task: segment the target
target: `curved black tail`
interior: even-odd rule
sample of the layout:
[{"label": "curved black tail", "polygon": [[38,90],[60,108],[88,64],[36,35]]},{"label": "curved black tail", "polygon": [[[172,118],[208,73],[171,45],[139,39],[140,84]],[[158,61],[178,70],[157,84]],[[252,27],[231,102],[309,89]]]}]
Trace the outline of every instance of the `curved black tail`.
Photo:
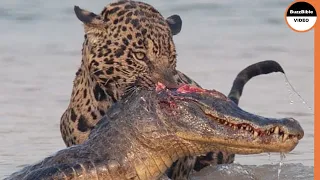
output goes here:
[{"label": "curved black tail", "polygon": [[267,74],[275,72],[280,72],[284,74],[286,73],[284,71],[280,64],[275,61],[271,60],[266,60],[251,65],[247,67],[240,72],[235,79],[233,83],[233,85],[229,93],[228,97],[237,104],[238,104],[243,91],[243,89],[246,83],[252,78],[260,75]]}]

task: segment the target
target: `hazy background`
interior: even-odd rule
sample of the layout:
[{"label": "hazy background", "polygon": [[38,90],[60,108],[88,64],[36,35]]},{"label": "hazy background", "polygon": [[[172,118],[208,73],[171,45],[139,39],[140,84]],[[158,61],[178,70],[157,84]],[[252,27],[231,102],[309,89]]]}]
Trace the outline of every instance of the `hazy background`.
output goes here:
[{"label": "hazy background", "polygon": [[[82,8],[98,13],[111,1],[101,0],[92,1],[74,0],[65,1],[61,0],[50,1],[30,0],[0,0],[0,7],[0,122],[0,178],[20,168],[20,165],[33,163],[65,147],[60,134],[59,125],[61,115],[66,108],[71,94],[72,82],[76,71],[80,64],[83,35],[83,28],[73,12],[73,5],[78,5]],[[313,31],[302,33],[293,32],[286,24],[284,18],[285,9],[292,1],[266,0],[262,1],[236,0],[225,1],[207,0],[148,0],[147,2],[156,7],[166,17],[177,13],[183,18],[183,27],[181,33],[174,37],[178,53],[178,68],[206,88],[213,88],[227,94],[237,73],[250,64],[269,59],[278,61],[283,67],[286,72],[290,82],[313,109],[314,99]],[[298,168],[303,171],[308,166],[313,166],[314,157],[314,121],[313,110],[309,110],[295,95],[290,96],[284,77],[278,73],[253,78],[246,86],[239,104],[242,108],[256,114],[273,117],[293,117],[299,120],[305,131],[305,136],[295,150],[288,154],[285,163],[301,163]],[[267,154],[245,156],[237,156],[236,161],[242,164],[255,165],[277,163],[280,158],[280,154],[272,154],[270,161]],[[290,104],[290,99],[294,100],[294,104]],[[296,168],[292,171],[298,172]]]}]

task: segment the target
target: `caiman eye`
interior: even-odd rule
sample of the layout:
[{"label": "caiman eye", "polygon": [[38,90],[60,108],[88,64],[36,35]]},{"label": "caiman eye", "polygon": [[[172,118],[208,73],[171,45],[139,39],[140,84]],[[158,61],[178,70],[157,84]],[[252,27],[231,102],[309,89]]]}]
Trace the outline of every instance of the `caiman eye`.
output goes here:
[{"label": "caiman eye", "polygon": [[133,56],[134,55],[136,59],[141,60],[145,60],[146,54],[142,52],[133,52]]}]

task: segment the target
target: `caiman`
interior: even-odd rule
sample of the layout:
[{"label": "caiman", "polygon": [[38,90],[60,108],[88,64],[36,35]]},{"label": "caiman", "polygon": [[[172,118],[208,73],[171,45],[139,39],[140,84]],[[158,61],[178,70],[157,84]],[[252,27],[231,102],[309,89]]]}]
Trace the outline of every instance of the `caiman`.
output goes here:
[{"label": "caiman", "polygon": [[179,158],[202,155],[212,151],[221,151],[238,154],[256,154],[266,152],[289,152],[293,150],[304,135],[304,132],[298,121],[292,118],[284,118],[280,119],[268,118],[252,114],[241,109],[234,102],[218,91],[198,88],[187,85],[184,85],[177,89],[167,89],[157,85],[157,90],[136,89],[132,95],[114,104],[83,144],[77,145],[64,149],[36,164],[26,167],[19,172],[13,174],[6,180],[17,179],[22,180],[53,179],[111,179],[118,180],[133,179],[146,180],[159,179],[173,163]]},{"label": "caiman", "polygon": [[[241,96],[245,85],[248,81],[254,77],[259,76],[264,74],[268,74],[278,72],[285,74],[284,70],[278,62],[271,60],[264,60],[266,61],[261,61],[250,65],[239,72],[235,79],[234,79],[232,87],[228,95],[228,98],[238,105]],[[199,156],[196,159],[196,160],[195,164],[193,168],[195,171],[199,171],[205,167],[207,166],[219,164],[224,164],[233,163],[235,156],[234,154],[224,154],[221,152],[216,153],[212,152],[210,152],[205,155]],[[170,168],[169,170],[168,168],[168,174],[170,178],[172,173],[172,168]],[[175,165],[176,161],[175,163],[172,165]]]}]

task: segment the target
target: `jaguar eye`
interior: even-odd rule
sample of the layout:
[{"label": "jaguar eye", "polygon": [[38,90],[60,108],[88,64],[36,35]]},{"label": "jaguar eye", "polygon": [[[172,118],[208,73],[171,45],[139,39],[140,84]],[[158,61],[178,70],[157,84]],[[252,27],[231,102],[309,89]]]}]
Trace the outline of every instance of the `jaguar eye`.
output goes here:
[{"label": "jaguar eye", "polygon": [[144,60],[146,56],[145,53],[141,52],[135,52],[133,53],[135,57],[139,60]]}]

